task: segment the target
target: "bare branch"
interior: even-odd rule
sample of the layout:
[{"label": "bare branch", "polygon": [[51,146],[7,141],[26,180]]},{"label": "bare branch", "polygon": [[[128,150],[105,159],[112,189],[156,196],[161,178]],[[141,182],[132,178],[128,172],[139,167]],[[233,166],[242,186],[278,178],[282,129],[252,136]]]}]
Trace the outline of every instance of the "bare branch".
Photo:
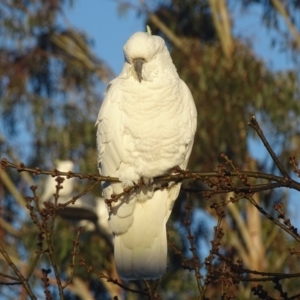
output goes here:
[{"label": "bare branch", "polygon": [[280,171],[283,176],[288,179],[290,178],[289,174],[288,173],[281,163],[273,150],[268,142],[261,129],[255,117],[253,115],[250,120],[248,124],[249,126],[255,130],[262,141],[267,150],[272,158],[274,162]]},{"label": "bare branch", "polygon": [[13,182],[10,178],[5,170],[0,168],[0,178],[6,187],[15,198],[21,207],[25,208],[26,204],[26,202],[24,198],[20,193]]},{"label": "bare branch", "polygon": [[277,11],[283,18],[294,39],[295,43],[296,44],[298,49],[300,50],[300,34],[297,29],[295,25],[293,23],[288,11],[285,7],[281,0],[271,0],[271,2]]},{"label": "bare branch", "polygon": [[0,252],[16,275],[18,279],[22,284],[26,290],[30,299],[37,300],[37,299],[33,293],[32,289],[31,288],[28,283],[27,279],[23,276],[17,267],[13,262],[8,254],[0,242]]},{"label": "bare branch", "polygon": [[229,14],[227,9],[226,2],[225,0],[209,0],[209,4],[212,12],[212,16],[213,22],[221,44],[223,52],[228,59],[230,58],[233,50],[233,42],[231,32],[231,28]]}]

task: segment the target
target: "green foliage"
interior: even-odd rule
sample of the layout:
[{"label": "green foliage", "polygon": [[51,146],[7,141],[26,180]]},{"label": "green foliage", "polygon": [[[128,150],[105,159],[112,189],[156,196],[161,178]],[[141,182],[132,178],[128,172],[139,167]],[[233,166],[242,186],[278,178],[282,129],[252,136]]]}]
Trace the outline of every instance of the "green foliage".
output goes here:
[{"label": "green foliage", "polygon": [[[186,1],[175,0],[171,1],[161,1],[155,10],[156,15],[162,20],[167,27],[179,37],[198,39],[203,42],[208,43],[216,40],[216,35],[211,16],[211,11],[208,2],[205,0],[188,0]],[[167,39],[167,36],[156,27],[152,22],[148,22],[152,30],[152,34],[158,34]]]},{"label": "green foliage", "polygon": [[[66,27],[59,21],[60,11],[73,1],[48,2],[34,1],[29,2],[25,1],[17,3],[12,2],[9,6],[0,3],[1,26],[0,37],[0,77],[4,79],[0,81],[0,117],[2,121],[2,125],[10,136],[18,139],[25,131],[29,132],[25,139],[30,141],[31,154],[24,153],[23,149],[18,149],[18,155],[26,156],[26,161],[36,165],[42,165],[47,161],[52,161],[56,158],[71,158],[77,161],[83,157],[83,152],[92,152],[95,156],[95,142],[93,128],[96,113],[99,108],[101,100],[99,96],[105,87],[98,76],[104,69],[101,61],[94,58],[89,51],[89,43],[85,36]],[[84,166],[86,170],[91,170],[91,164]]]},{"label": "green foliage", "polygon": [[274,135],[285,135],[286,139],[282,145],[283,149],[290,146],[289,142],[292,137],[299,134],[299,127],[295,124],[291,124],[290,119],[283,116],[294,116],[300,114],[298,79],[295,73],[289,72],[273,73],[265,68],[262,62],[255,57],[245,46],[237,43],[230,63],[222,56],[220,47],[217,43],[213,45],[203,46],[191,44],[191,60],[183,59],[179,50],[173,50],[174,61],[182,78],[187,82],[192,91],[198,110],[198,129],[195,143],[193,159],[197,160],[191,163],[192,169],[198,169],[200,165],[202,170],[208,170],[212,167],[211,163],[220,161],[219,155],[222,151],[234,159],[235,163],[240,166],[244,164],[248,153],[247,138],[251,132],[247,128],[247,120],[253,115],[259,117],[266,125],[271,127]]}]

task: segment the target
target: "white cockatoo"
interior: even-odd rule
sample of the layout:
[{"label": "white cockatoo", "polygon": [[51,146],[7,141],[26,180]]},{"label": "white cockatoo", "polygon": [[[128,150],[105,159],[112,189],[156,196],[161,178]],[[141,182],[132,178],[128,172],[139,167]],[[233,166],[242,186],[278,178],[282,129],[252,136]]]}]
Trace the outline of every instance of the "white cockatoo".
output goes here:
[{"label": "white cockatoo", "polygon": [[173,174],[175,165],[185,170],[191,153],[197,121],[197,114],[192,95],[188,87],[179,77],[164,41],[161,37],[141,32],[137,32],[131,36],[124,46],[125,61],[123,69],[119,76],[110,82],[107,88],[105,98],[100,109],[97,121],[97,139],[99,170],[101,175],[120,178],[120,183],[112,183],[106,182],[102,184],[104,199],[111,199],[113,195],[123,192],[124,188],[142,181],[145,183],[132,192],[121,197],[109,209],[109,225],[114,235],[114,253],[117,270],[122,279],[151,279],[158,278],[165,272],[167,264],[167,250],[166,223],[170,215],[174,202],[178,196],[180,188],[180,184],[171,183],[167,188],[162,189],[152,184],[152,178],[161,175]]},{"label": "white cockatoo", "polygon": [[[90,207],[90,209],[95,215],[97,219],[96,222],[88,220],[82,220],[79,222],[79,226],[84,228],[86,232],[87,231],[95,231],[99,230],[109,236],[113,235],[112,234],[107,222],[109,217],[108,210],[107,208],[103,197],[95,197],[93,203],[93,207]],[[85,197],[83,197],[79,199],[81,205],[86,203],[86,201]]]},{"label": "white cockatoo", "polygon": [[[92,231],[96,230],[96,226],[104,232],[109,235],[111,234],[107,221],[108,219],[108,211],[105,205],[104,199],[99,197],[94,197],[90,195],[85,195],[76,200],[75,204],[71,204],[59,212],[61,216],[67,219],[79,220],[78,226],[84,227],[88,231]],[[75,178],[69,178],[64,177],[65,179],[62,184],[63,188],[59,192],[59,196],[58,203],[64,203],[72,199],[72,197],[78,195],[74,191]],[[48,176],[44,185],[44,191],[41,197],[41,202],[50,201],[54,202],[54,194],[56,193],[57,177]],[[63,172],[73,171],[75,166],[73,162],[69,160],[56,160],[56,169]]]},{"label": "white cockatoo", "polygon": [[[41,197],[40,197],[42,202],[49,201],[53,201],[54,199],[53,193],[54,195],[56,191],[56,185],[58,184],[56,180],[57,177],[48,176],[45,182],[44,187],[44,191]],[[63,199],[64,198],[71,196],[72,193],[74,188],[74,178],[70,178],[68,179],[64,176],[65,179],[62,185],[63,188],[59,191],[60,199],[59,197],[59,202],[64,202]],[[64,172],[73,171],[74,167],[74,163],[72,161],[68,160],[57,160],[56,163],[56,169],[59,171]]]}]

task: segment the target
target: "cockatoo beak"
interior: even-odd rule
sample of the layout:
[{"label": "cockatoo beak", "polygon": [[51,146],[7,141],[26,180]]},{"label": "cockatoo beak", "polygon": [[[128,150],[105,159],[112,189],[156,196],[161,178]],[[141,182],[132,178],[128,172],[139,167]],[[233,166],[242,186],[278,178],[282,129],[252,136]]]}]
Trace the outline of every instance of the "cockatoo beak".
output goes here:
[{"label": "cockatoo beak", "polygon": [[144,59],[138,58],[134,60],[134,69],[136,74],[139,81],[140,82],[141,82],[143,78],[142,77],[142,71],[143,65],[145,61]]}]

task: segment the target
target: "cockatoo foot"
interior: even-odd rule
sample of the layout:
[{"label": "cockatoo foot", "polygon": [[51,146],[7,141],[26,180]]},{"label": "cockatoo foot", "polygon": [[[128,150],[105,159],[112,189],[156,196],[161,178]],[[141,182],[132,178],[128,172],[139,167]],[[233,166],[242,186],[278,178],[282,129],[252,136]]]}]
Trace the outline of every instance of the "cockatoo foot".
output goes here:
[{"label": "cockatoo foot", "polygon": [[174,172],[180,174],[186,174],[191,172],[187,170],[183,170],[180,166],[176,165],[178,166],[174,166],[173,169]]},{"label": "cockatoo foot", "polygon": [[133,168],[126,168],[124,171],[120,172],[119,176],[119,180],[121,181],[123,188],[131,187],[138,184],[139,180],[140,180],[140,176],[135,172]]}]

